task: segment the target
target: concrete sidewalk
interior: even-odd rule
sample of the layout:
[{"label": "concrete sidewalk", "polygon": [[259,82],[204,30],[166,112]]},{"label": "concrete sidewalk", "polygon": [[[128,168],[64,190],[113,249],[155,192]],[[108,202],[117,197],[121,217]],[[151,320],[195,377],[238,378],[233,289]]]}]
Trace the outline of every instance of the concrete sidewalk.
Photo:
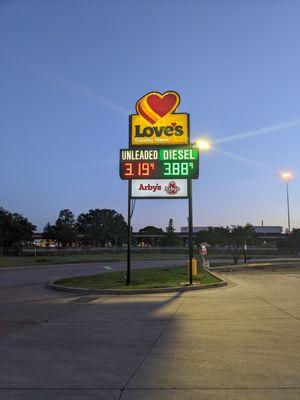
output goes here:
[{"label": "concrete sidewalk", "polygon": [[[24,322],[30,319],[33,323],[18,331],[3,336],[0,341],[0,400],[37,400],[80,400],[118,399],[127,400],[154,399],[255,400],[262,399],[295,400],[300,398],[300,275],[298,271],[285,270],[268,272],[258,271],[221,275],[230,283],[228,287],[208,290],[203,292],[125,296],[88,296],[64,295],[33,302],[22,303],[23,314],[18,314],[18,318]],[[17,314],[18,305],[8,303],[2,309],[1,320],[11,319]],[[49,315],[48,322],[35,316]]]}]

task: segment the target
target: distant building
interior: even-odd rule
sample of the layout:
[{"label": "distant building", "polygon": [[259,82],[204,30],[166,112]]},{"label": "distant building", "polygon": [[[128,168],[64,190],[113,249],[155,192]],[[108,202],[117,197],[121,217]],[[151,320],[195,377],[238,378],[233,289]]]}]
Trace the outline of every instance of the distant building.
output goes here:
[{"label": "distant building", "polygon": [[[194,225],[193,229],[193,233],[196,233],[202,231],[208,231],[209,227],[195,227]],[[187,233],[189,232],[189,228],[187,227],[181,227],[180,230],[181,233]]]},{"label": "distant building", "polygon": [[281,234],[283,231],[283,227],[281,226],[253,226],[254,229],[257,234]]},{"label": "distant building", "polygon": [[[253,226],[254,229],[257,234],[282,234],[283,230],[283,227],[281,226]],[[207,230],[211,227],[195,227],[194,225],[193,230],[193,232],[196,233],[202,231],[209,231]],[[181,227],[180,230],[181,233],[187,233],[189,232],[189,228],[187,227]],[[211,228],[216,228],[212,226]]]}]

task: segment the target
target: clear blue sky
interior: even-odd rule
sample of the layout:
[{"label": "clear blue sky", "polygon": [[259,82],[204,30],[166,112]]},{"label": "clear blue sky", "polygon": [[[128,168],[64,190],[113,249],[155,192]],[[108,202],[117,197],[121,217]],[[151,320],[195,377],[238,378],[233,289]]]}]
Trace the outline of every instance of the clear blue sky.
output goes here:
[{"label": "clear blue sky", "polygon": [[[277,176],[277,171],[288,167],[297,173],[290,185],[292,226],[300,227],[300,163],[299,159],[300,139],[300,26],[299,22],[300,4],[299,0],[218,0],[87,1],[65,0],[1,0],[0,5],[0,133],[1,137],[0,158],[1,177],[0,205],[11,211],[21,212],[41,229],[47,221],[54,222],[60,209],[69,207],[76,215],[91,208],[113,208],[126,216],[126,183],[118,177],[118,151],[128,145],[128,113],[134,113],[135,101],[149,91],[177,90],[182,96],[180,111],[191,113],[191,136],[208,135],[215,143],[216,150],[201,156],[200,180],[194,181],[194,225],[260,224],[263,218],[265,225],[287,225],[284,185]],[[148,225],[167,226],[170,217],[177,228],[187,224],[187,201],[145,200],[137,202],[133,221],[134,229]],[[264,133],[228,141],[220,139],[271,126],[279,128]]]}]

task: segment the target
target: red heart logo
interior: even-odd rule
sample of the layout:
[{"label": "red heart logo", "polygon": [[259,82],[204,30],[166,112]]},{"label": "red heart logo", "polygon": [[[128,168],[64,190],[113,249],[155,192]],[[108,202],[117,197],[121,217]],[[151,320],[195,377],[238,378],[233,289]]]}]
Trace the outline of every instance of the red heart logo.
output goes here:
[{"label": "red heart logo", "polygon": [[147,101],[148,104],[151,109],[157,114],[161,117],[165,116],[167,114],[172,111],[177,102],[177,98],[175,94],[171,93],[167,93],[169,94],[164,95],[161,97],[155,94],[151,95],[148,96]]},{"label": "red heart logo", "polygon": [[139,114],[152,124],[153,124],[166,115],[171,113],[178,107],[180,100],[179,94],[172,91],[170,91],[163,94],[156,92],[152,92],[146,95],[139,100],[136,105],[136,109]]}]

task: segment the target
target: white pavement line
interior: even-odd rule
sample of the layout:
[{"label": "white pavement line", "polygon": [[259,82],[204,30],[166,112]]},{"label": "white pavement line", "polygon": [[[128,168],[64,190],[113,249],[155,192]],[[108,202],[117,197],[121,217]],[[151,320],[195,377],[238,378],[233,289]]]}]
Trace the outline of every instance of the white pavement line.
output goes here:
[{"label": "white pavement line", "polygon": [[[122,397],[124,392],[125,392],[127,387],[132,380],[140,369],[144,363],[148,356],[149,356],[153,349],[168,327],[173,320],[176,314],[183,303],[184,302],[184,298],[183,297],[180,303],[173,314],[166,323],[165,325],[158,336],[154,341],[145,355],[125,384],[121,391],[120,395],[119,400],[121,400]],[[183,293],[179,292],[173,297],[177,298]]]}]

